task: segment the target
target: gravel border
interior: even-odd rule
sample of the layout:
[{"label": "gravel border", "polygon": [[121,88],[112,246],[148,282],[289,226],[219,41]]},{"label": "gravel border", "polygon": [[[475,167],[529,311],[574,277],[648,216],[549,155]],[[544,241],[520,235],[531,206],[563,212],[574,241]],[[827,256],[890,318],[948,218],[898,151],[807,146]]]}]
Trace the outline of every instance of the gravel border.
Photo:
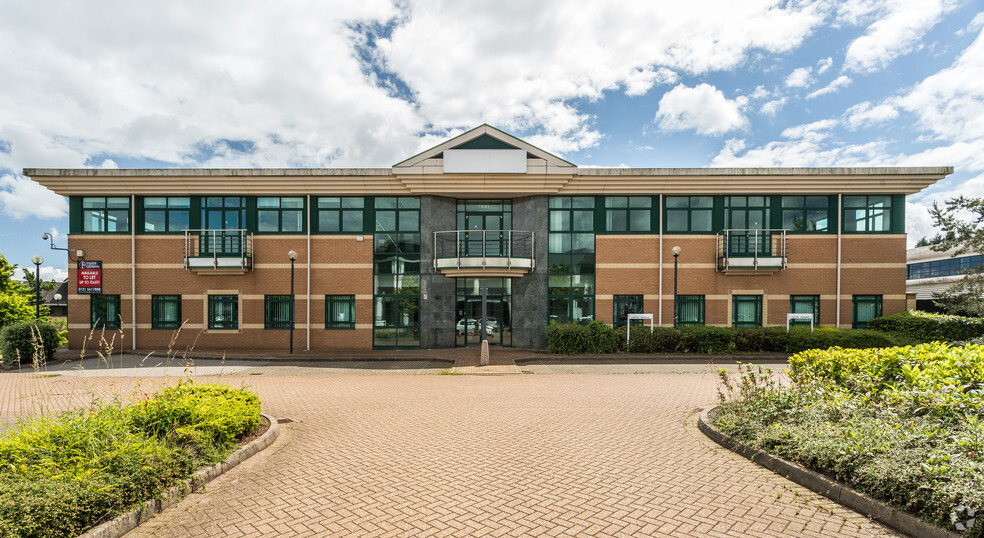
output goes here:
[{"label": "gravel border", "polygon": [[79,538],[119,538],[172,505],[176,504],[188,494],[202,489],[208,482],[232,469],[240,463],[266,448],[275,441],[279,434],[278,420],[264,413],[260,415],[269,422],[270,426],[264,434],[234,452],[224,461],[209,467],[198,470],[188,479],[166,491],[161,499],[150,499],[141,506],[119,516],[112,520],[95,527],[82,534]]},{"label": "gravel border", "polygon": [[714,427],[713,422],[721,406],[703,409],[699,416],[698,428],[708,437],[724,447],[750,460],[755,463],[861,514],[876,520],[911,536],[948,538],[961,536],[960,534],[942,529],[906,512],[894,508],[880,501],[871,498],[841,483],[799,465],[771,455],[765,452],[748,446],[721,432]]}]

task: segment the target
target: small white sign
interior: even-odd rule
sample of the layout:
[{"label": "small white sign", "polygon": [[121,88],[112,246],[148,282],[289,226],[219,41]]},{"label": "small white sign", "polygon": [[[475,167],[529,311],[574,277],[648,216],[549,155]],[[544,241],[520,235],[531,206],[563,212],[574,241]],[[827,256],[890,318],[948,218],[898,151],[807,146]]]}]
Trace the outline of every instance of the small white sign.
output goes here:
[{"label": "small white sign", "polygon": [[811,313],[787,313],[787,333],[790,329],[791,321],[796,320],[810,320],[811,333],[814,329],[814,315]]}]

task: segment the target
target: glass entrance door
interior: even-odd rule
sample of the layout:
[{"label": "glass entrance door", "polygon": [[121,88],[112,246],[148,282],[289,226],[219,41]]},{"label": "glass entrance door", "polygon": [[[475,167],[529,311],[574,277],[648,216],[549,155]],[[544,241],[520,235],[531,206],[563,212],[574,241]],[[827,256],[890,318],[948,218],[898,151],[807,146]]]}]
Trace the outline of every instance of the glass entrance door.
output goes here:
[{"label": "glass entrance door", "polygon": [[486,305],[487,323],[485,333],[490,345],[511,346],[511,280],[507,278],[457,278],[456,319],[455,331],[456,337],[456,347],[461,347],[481,344],[482,334],[482,307],[481,286],[484,282],[488,287]]},{"label": "glass entrance door", "polygon": [[770,218],[769,197],[761,196],[733,196],[726,199],[726,228],[740,231],[731,233],[729,239],[729,254],[736,256],[771,256],[771,235],[766,231]]}]

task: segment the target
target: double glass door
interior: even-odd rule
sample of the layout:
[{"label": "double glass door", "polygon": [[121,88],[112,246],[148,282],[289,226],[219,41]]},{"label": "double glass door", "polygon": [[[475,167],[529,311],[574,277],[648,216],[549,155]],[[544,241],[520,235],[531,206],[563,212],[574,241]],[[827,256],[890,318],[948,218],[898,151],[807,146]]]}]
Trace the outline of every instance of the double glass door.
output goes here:
[{"label": "double glass door", "polygon": [[485,329],[485,335],[490,345],[511,346],[511,280],[507,278],[457,278],[455,335],[457,347],[480,345],[482,338],[482,305],[481,286],[483,282],[488,288],[486,296],[486,311],[487,323]]},{"label": "double glass door", "polygon": [[761,196],[734,196],[726,198],[726,226],[730,231],[728,239],[728,254],[735,256],[771,256],[771,233],[767,230],[770,217],[769,197]]}]

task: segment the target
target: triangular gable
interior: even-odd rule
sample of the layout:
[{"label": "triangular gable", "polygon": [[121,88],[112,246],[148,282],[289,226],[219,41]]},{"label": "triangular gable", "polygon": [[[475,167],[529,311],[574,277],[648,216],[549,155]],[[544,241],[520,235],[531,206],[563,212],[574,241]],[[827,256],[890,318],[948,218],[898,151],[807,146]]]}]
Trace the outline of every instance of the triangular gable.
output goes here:
[{"label": "triangular gable", "polygon": [[441,155],[444,151],[454,149],[521,149],[526,151],[529,155],[546,160],[548,165],[567,167],[577,166],[498,129],[487,124],[483,124],[477,127],[394,165],[393,168],[402,168],[416,166],[428,159],[436,158]]}]

